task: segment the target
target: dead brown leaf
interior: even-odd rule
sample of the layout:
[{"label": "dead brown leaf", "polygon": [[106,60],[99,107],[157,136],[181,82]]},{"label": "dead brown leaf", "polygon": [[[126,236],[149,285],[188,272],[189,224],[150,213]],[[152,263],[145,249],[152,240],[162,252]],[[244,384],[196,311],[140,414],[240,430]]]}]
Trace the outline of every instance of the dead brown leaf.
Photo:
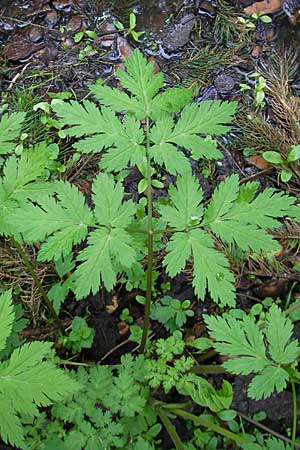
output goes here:
[{"label": "dead brown leaf", "polygon": [[249,15],[262,13],[267,14],[271,14],[281,9],[282,7],[283,1],[281,0],[265,0],[257,2],[256,2],[249,6],[245,8],[244,7],[244,12]]}]

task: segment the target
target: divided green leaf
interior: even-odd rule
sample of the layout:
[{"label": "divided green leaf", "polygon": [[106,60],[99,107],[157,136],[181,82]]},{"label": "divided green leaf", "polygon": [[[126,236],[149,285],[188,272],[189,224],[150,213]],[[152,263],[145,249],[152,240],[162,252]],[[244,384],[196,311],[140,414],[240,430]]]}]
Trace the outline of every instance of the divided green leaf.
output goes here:
[{"label": "divided green leaf", "polygon": [[222,317],[205,316],[205,320],[211,337],[215,340],[213,347],[222,355],[227,355],[231,357],[222,365],[231,373],[244,375],[255,374],[249,386],[248,391],[249,396],[257,400],[269,397],[274,391],[281,392],[286,386],[289,376],[284,366],[292,363],[297,359],[300,349],[297,341],[292,339],[293,328],[291,322],[278,307],[275,303],[270,309],[266,318],[266,328],[262,329],[250,318],[246,316],[239,320],[229,315]]},{"label": "divided green leaf", "polygon": [[[13,351],[10,357],[7,361],[0,362],[0,401],[1,405],[0,414],[0,434],[4,442],[23,447],[24,441],[24,432],[20,416],[22,415],[33,416],[38,416],[38,406],[47,406],[75,392],[80,389],[80,384],[70,379],[67,373],[55,367],[53,363],[46,360],[53,344],[49,342],[31,342],[23,345],[19,348]],[[3,349],[11,331],[14,318],[11,291],[8,291],[0,296],[0,323],[1,325],[0,348]]]},{"label": "divided green leaf", "polygon": [[19,112],[10,114],[4,114],[1,119],[0,124],[0,155],[6,154],[11,152],[15,149],[16,143],[15,145],[16,140],[20,134],[23,122],[24,122],[26,114],[22,112]]}]

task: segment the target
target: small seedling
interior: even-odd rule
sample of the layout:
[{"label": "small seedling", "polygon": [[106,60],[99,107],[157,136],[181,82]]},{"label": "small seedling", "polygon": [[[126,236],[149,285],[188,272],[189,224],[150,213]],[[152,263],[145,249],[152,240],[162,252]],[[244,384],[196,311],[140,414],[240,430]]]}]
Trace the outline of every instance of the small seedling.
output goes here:
[{"label": "small seedling", "polygon": [[[143,177],[139,182],[138,185],[138,190],[139,194],[144,193],[142,192],[147,192],[147,182],[148,184],[147,177],[147,162],[145,158],[142,163],[138,165],[138,168]],[[156,179],[152,178],[151,181],[151,185],[152,187],[160,189],[164,187],[164,184],[160,181]],[[153,166],[151,169],[151,177],[157,174],[157,172]]]},{"label": "small seedling", "polygon": [[114,21],[114,24],[117,29],[117,30],[126,32],[124,34],[125,37],[129,35],[137,42],[138,42],[141,35],[145,33],[143,32],[138,32],[135,30],[136,24],[136,16],[132,11],[129,16],[129,28],[126,30],[122,22],[118,21]]},{"label": "small seedling", "polygon": [[291,179],[293,175],[293,171],[291,169],[291,164],[299,160],[300,158],[300,145],[292,145],[289,150],[288,156],[284,158],[279,152],[275,151],[267,151],[263,153],[263,158],[268,162],[272,164],[282,166],[280,173],[280,177],[281,181],[287,183]]},{"label": "small seedling", "polygon": [[265,106],[265,91],[264,91],[267,85],[265,79],[260,73],[256,72],[255,72],[251,74],[250,73],[249,78],[254,78],[254,87],[251,86],[247,84],[240,84],[240,90],[242,91],[253,90],[253,93],[254,103],[256,107],[261,108]]},{"label": "small seedling", "polygon": [[168,331],[173,332],[181,328],[187,321],[188,317],[192,317],[195,313],[189,309],[191,304],[190,300],[185,300],[182,302],[177,299],[173,298],[169,296],[165,296],[157,303],[152,306],[151,313],[151,318],[163,324]]},{"label": "small seedling", "polygon": [[266,24],[271,23],[272,23],[272,18],[269,16],[263,13],[254,13],[249,17],[251,18],[238,17],[239,22],[248,30],[253,30],[256,28],[257,22],[261,22]]},{"label": "small seedling", "polygon": [[71,333],[67,336],[63,336],[60,341],[66,348],[71,349],[71,351],[75,353],[80,352],[84,348],[91,348],[93,341],[95,333],[93,329],[89,327],[85,319],[81,317],[76,316],[73,320],[71,326]]}]

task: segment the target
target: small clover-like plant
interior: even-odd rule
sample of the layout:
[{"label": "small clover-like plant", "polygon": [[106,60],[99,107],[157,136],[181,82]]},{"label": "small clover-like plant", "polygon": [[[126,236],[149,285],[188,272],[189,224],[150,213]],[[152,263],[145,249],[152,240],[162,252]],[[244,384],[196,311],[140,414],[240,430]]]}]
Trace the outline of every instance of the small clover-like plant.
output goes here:
[{"label": "small clover-like plant", "polygon": [[281,167],[280,172],[280,177],[281,181],[286,182],[290,181],[293,175],[293,163],[299,161],[300,157],[300,145],[292,145],[289,149],[286,157],[282,156],[281,152],[273,151],[265,151],[263,154],[263,158],[268,162],[277,166]]},{"label": "small clover-like plant", "polygon": [[164,296],[159,302],[154,304],[151,309],[151,318],[163,324],[166,329],[172,333],[176,330],[181,329],[183,325],[187,322],[188,317],[192,317],[194,313],[190,308],[191,302],[188,300],[184,300],[182,303],[180,300],[173,298],[169,296]]},{"label": "small clover-like plant", "polygon": [[144,33],[143,31],[139,32],[136,31],[136,16],[134,12],[129,13],[129,28],[126,30],[123,23],[118,20],[114,21],[114,24],[118,31],[123,31],[125,37],[129,35],[130,36],[138,43],[139,39]]},{"label": "small clover-like plant", "polygon": [[91,348],[94,339],[95,331],[90,327],[88,325],[85,319],[81,317],[77,316],[72,320],[71,326],[71,330],[69,334],[61,338],[60,341],[66,348],[71,349],[75,353],[80,351],[84,348]]}]

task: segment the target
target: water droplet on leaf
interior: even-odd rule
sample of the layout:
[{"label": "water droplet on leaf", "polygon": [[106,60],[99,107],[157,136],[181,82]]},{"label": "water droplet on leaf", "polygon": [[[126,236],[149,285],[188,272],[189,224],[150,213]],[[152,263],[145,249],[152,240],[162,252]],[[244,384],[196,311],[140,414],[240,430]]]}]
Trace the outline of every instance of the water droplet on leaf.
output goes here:
[{"label": "water droplet on leaf", "polygon": [[216,280],[218,281],[222,281],[224,278],[224,274],[222,272],[218,272],[216,275]]}]

